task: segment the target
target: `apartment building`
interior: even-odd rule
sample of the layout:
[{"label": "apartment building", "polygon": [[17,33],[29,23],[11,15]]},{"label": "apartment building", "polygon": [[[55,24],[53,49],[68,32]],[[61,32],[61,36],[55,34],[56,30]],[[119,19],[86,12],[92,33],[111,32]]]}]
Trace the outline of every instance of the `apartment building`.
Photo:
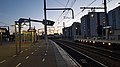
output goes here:
[{"label": "apartment building", "polygon": [[111,39],[120,40],[120,6],[119,6],[115,8],[114,9],[109,11],[108,14],[109,20],[109,24],[111,27],[112,31],[109,31],[112,33],[111,38]]},{"label": "apartment building", "polygon": [[63,33],[64,37],[71,38],[75,37],[73,36],[77,36],[81,35],[81,24],[78,22],[74,22],[71,26],[63,28]]},{"label": "apartment building", "polygon": [[105,17],[105,13],[103,12],[89,12],[88,14],[83,16],[81,19],[81,34],[85,37],[96,37],[100,36],[100,38],[103,34],[103,25]]}]

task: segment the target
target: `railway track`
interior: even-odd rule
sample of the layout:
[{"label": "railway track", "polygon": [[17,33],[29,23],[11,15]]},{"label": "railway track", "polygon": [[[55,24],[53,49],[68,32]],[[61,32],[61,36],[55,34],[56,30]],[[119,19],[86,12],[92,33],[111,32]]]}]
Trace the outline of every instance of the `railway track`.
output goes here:
[{"label": "railway track", "polygon": [[[62,41],[58,40],[56,40],[54,41],[58,44],[65,50],[73,57],[74,57],[74,58],[78,63],[82,64],[83,67],[119,67],[120,61],[120,54],[116,52],[110,50],[102,49],[95,47],[91,46],[93,47],[86,45],[73,43],[71,42]],[[92,65],[94,66],[91,66]],[[96,66],[97,65],[99,66]]]}]

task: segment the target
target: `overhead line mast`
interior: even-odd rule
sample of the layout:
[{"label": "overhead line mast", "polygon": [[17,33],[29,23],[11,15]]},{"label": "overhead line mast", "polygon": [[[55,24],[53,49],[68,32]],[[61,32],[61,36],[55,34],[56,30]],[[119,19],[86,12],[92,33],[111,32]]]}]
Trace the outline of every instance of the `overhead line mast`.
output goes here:
[{"label": "overhead line mast", "polygon": [[80,7],[80,9],[84,9],[82,10],[83,12],[84,10],[85,9],[91,9],[91,11],[95,11],[95,9],[104,9],[104,7]]}]

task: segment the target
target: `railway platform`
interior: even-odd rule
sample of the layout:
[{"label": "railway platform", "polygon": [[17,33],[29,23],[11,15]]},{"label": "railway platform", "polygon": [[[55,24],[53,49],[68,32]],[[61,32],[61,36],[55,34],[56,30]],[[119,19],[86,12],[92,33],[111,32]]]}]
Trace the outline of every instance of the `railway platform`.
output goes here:
[{"label": "railway platform", "polygon": [[[46,42],[43,40],[38,41],[35,45],[30,46],[29,44],[27,47],[23,49],[22,50],[19,55],[16,55],[15,53],[15,48],[13,46],[15,45],[7,46],[3,46],[9,48],[8,54],[6,53],[5,55],[2,51],[1,53],[3,54],[0,54],[1,55],[0,58],[0,67],[10,67],[8,66],[15,67],[34,67],[32,66],[37,67],[78,67],[78,65],[65,51],[54,42],[51,40],[50,39],[47,45]],[[12,47],[14,49],[9,49]],[[14,51],[10,51],[13,50],[14,50]],[[0,50],[2,50],[1,48]]]}]

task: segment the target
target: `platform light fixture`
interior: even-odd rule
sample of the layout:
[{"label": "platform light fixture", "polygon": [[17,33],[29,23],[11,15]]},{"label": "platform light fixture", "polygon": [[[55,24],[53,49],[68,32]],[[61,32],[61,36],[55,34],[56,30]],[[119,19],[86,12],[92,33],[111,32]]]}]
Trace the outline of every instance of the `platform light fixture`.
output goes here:
[{"label": "platform light fixture", "polygon": [[111,44],[112,43],[108,43],[109,47]]},{"label": "platform light fixture", "polygon": [[103,44],[105,44],[104,41]]},{"label": "platform light fixture", "polygon": [[95,41],[92,42],[95,43]]},{"label": "platform light fixture", "polygon": [[90,43],[92,42],[90,41],[89,41]]}]

